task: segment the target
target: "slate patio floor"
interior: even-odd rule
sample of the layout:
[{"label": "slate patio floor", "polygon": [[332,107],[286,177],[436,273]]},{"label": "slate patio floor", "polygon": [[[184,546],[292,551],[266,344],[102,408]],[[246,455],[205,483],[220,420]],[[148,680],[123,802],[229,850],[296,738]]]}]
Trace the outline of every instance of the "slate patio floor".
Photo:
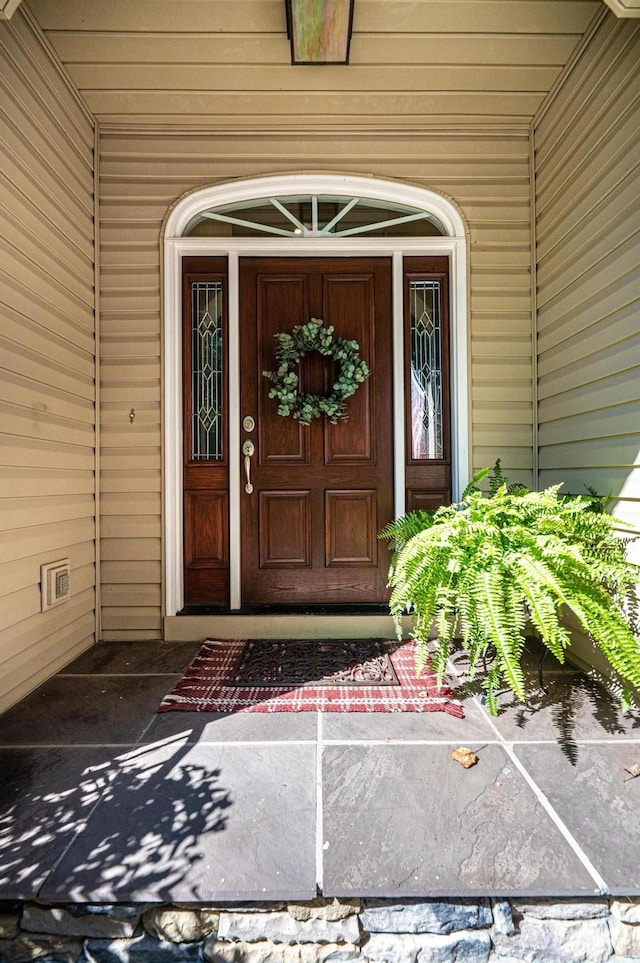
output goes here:
[{"label": "slate patio floor", "polygon": [[[491,719],[465,680],[463,659],[455,659],[466,716],[462,721],[445,714],[206,714],[154,711],[198,649],[198,643],[135,642],[98,644],[0,718],[0,899],[38,897],[49,902],[226,902],[313,898],[319,890],[329,897],[499,896],[640,895],[640,781],[624,771],[640,761],[640,716],[622,716],[611,697],[580,672],[553,665],[544,672],[548,695],[539,689],[532,654],[530,702],[522,707],[504,694],[502,714]],[[451,750],[462,744],[478,752],[480,763],[468,771],[449,759]]]}]

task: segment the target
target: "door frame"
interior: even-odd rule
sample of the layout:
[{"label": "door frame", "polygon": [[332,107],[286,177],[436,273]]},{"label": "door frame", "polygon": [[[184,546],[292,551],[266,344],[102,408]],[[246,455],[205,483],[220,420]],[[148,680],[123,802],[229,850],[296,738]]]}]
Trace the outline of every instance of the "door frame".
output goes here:
[{"label": "door frame", "polygon": [[[237,181],[191,192],[174,205],[164,225],[163,330],[163,581],[163,616],[174,616],[183,606],[183,476],[182,365],[182,257],[187,256],[226,256],[228,260],[228,295],[229,453],[240,451],[239,396],[239,261],[242,256],[331,257],[372,256],[392,258],[393,350],[393,419],[398,428],[394,435],[394,510],[396,517],[404,512],[404,433],[403,262],[404,255],[449,255],[450,263],[452,498],[458,501],[470,478],[470,463],[468,279],[468,234],[462,215],[454,203],[433,191],[409,185],[365,177],[297,174]],[[262,237],[240,238],[182,237],[187,224],[199,212],[213,206],[284,193],[334,193],[378,199],[421,208],[437,216],[448,235],[419,238],[335,238],[317,237],[277,238]],[[230,609],[240,608],[240,457],[229,457],[230,562]]]}]

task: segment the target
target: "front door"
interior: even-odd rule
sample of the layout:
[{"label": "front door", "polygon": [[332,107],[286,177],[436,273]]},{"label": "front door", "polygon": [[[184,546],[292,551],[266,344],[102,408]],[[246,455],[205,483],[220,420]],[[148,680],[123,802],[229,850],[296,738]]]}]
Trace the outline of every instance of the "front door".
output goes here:
[{"label": "front door", "polygon": [[[227,258],[186,257],[183,262],[184,322],[183,351],[184,433],[184,596],[186,605],[211,604],[229,607],[234,579],[233,604],[242,604],[275,605],[380,603],[387,599],[388,550],[376,534],[392,518],[394,437],[403,480],[406,509],[434,508],[451,500],[451,461],[448,348],[448,258],[406,256],[403,260],[403,337],[395,337],[396,362],[404,360],[404,417],[392,418],[391,258],[240,258],[239,285],[239,326],[240,385],[233,370],[229,390],[229,333],[227,305],[230,298]],[[314,317],[334,326],[335,335],[356,340],[372,374],[347,401],[348,420],[332,425],[325,417],[305,426],[277,413],[278,402],[268,397],[272,383],[262,373],[275,367],[276,335]],[[320,396],[331,390],[336,364],[315,351],[303,357],[298,369],[301,389]],[[254,448],[247,465],[253,490],[247,493],[243,446],[248,441]],[[395,412],[401,410],[402,388],[396,383]]]},{"label": "front door", "polygon": [[[254,453],[242,462],[241,520],[241,595],[243,604],[379,603],[386,601],[389,553],[376,536],[393,517],[392,321],[391,266],[390,258],[247,258],[240,261],[241,445],[250,440]],[[360,356],[368,365],[372,374],[347,401],[348,420],[333,425],[325,416],[307,425],[277,413],[278,401],[267,397],[272,384],[262,373],[275,368],[276,335],[313,318],[334,326],[334,336],[358,341]],[[329,392],[337,369],[332,359],[314,352],[302,357],[299,368],[300,389],[316,395]],[[245,488],[249,471],[250,490]]]}]

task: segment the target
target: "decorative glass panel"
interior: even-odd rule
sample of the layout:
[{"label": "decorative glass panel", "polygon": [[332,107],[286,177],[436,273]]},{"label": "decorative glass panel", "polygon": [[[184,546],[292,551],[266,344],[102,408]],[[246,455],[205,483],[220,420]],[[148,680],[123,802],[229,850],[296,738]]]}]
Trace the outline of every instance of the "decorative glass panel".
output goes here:
[{"label": "decorative glass panel", "polygon": [[198,281],[191,284],[192,299],[192,460],[221,460],[223,456],[223,339],[222,316],[222,281]]},{"label": "decorative glass panel", "polygon": [[409,206],[361,197],[333,195],[289,195],[277,197],[258,198],[220,206],[199,213],[188,223],[185,236],[247,237],[256,236],[303,237],[401,236],[446,236],[445,228],[435,216],[423,210]]},{"label": "decorative glass panel", "polygon": [[439,459],[444,458],[443,425],[442,329],[441,322],[440,281],[412,280],[410,286],[411,410],[412,440],[412,458],[416,460]]}]

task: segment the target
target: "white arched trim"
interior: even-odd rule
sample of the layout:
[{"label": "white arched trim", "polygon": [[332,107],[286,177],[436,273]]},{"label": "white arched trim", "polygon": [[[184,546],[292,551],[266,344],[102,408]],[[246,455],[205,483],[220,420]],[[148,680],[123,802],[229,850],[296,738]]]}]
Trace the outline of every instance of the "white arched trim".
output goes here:
[{"label": "white arched trim", "polygon": [[292,195],[308,193],[351,196],[390,202],[419,208],[437,216],[449,237],[465,237],[464,223],[460,214],[453,204],[442,196],[430,190],[391,181],[384,181],[372,178],[335,175],[310,175],[292,174],[242,180],[205,188],[190,194],[178,202],[168,217],[165,230],[165,238],[182,236],[188,224],[198,213],[218,205],[228,205],[262,197]]},{"label": "white arched trim", "polygon": [[[451,268],[452,480],[453,499],[457,501],[469,480],[470,460],[467,241],[464,220],[455,205],[437,192],[397,182],[357,176],[292,174],[256,178],[213,186],[190,193],[176,203],[165,222],[164,239],[163,328],[164,559],[164,615],[174,616],[183,606],[182,348],[181,336],[182,312],[181,268],[183,256],[227,255],[229,267],[229,407],[232,414],[229,426],[229,451],[239,450],[238,265],[240,256],[390,256],[393,262],[394,356],[394,422],[401,425],[404,417],[402,343],[403,302],[402,293],[402,259],[404,255],[449,255]],[[447,236],[408,238],[361,237],[235,238],[182,237],[184,230],[193,217],[207,208],[258,198],[303,193],[359,196],[423,209],[436,216],[445,228]],[[230,458],[231,546],[239,544],[239,459]],[[398,431],[394,443],[396,471],[396,513],[403,512],[404,431]],[[239,604],[239,557],[237,566],[231,565],[231,608]]]}]

